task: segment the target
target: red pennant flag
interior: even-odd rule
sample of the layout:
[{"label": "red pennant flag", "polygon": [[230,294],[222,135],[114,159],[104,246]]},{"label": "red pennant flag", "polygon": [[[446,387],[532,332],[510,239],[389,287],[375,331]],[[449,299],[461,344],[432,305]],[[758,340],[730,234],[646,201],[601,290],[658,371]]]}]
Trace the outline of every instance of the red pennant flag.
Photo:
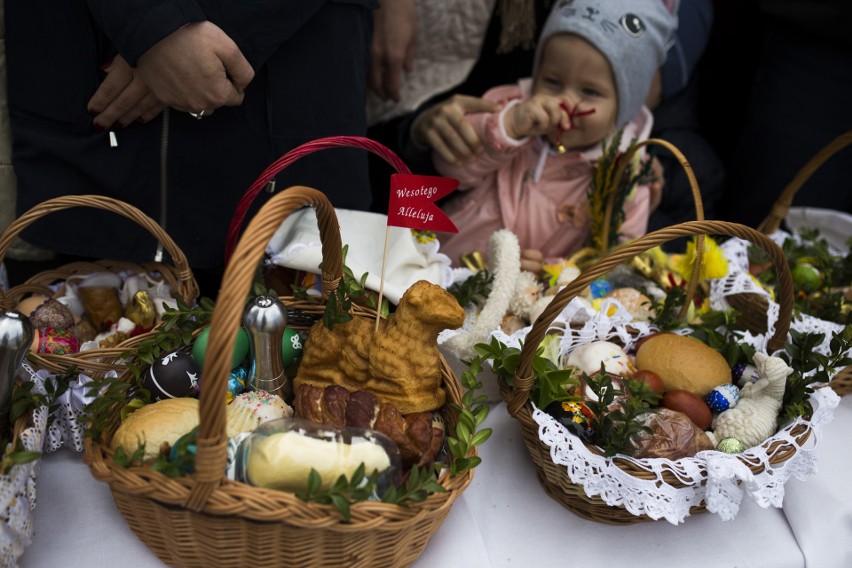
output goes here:
[{"label": "red pennant flag", "polygon": [[455,190],[460,183],[455,179],[437,176],[428,176],[408,174],[392,174],[391,179],[391,184],[387,225],[414,229],[456,233],[458,230],[449,218],[434,202]]}]

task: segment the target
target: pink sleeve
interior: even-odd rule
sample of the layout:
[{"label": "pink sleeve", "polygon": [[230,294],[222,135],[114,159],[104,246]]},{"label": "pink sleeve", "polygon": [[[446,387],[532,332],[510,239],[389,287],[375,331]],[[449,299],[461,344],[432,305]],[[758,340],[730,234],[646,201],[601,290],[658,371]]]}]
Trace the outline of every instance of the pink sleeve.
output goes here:
[{"label": "pink sleeve", "polygon": [[648,185],[638,185],[625,203],[625,220],[621,227],[622,240],[631,240],[643,236],[647,231],[649,215],[650,215],[650,189]]},{"label": "pink sleeve", "polygon": [[527,140],[512,140],[507,137],[501,123],[503,113],[507,106],[520,99],[520,92],[515,84],[493,88],[484,94],[483,98],[496,101],[503,105],[503,110],[493,113],[478,113],[466,115],[466,119],[483,142],[484,152],[469,161],[458,164],[451,164],[433,151],[433,162],[439,174],[459,180],[459,190],[469,189],[482,183],[483,179],[494,174],[508,162],[524,144]]}]

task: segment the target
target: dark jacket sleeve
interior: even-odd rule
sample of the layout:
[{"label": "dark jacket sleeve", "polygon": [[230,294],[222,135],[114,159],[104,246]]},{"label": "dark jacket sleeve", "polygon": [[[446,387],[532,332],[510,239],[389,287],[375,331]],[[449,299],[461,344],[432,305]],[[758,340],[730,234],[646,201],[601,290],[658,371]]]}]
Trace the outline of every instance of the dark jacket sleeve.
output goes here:
[{"label": "dark jacket sleeve", "polygon": [[[277,48],[303,25],[327,0],[87,0],[94,18],[113,42],[119,52],[131,65],[135,65],[139,57],[153,45],[182,26],[192,22],[208,20],[220,27],[231,37],[254,68],[258,70]],[[374,7],[376,0],[343,0],[353,3]]]}]

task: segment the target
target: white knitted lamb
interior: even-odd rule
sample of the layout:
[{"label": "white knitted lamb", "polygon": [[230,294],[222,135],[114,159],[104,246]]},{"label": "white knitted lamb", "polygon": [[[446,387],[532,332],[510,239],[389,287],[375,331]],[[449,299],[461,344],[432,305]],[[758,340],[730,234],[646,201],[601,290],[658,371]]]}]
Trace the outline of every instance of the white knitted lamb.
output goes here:
[{"label": "white knitted lamb", "polygon": [[721,440],[731,436],[742,442],[745,447],[749,448],[761,443],[775,432],[777,417],[781,407],[786,385],[786,379],[793,371],[782,359],[757,352],[754,356],[754,362],[759,376],[758,380],[743,387],[739,401],[736,406],[721,413],[714,419],[713,432],[707,432],[714,446]]}]

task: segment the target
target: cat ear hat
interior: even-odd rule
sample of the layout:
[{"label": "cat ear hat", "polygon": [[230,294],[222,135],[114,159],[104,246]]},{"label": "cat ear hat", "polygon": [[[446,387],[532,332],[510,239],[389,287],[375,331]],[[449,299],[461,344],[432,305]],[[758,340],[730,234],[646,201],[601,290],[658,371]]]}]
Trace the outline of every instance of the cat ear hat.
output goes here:
[{"label": "cat ear hat", "polygon": [[667,50],[673,40],[677,24],[677,12],[678,0],[557,0],[542,30],[538,44],[533,75],[535,76],[543,47],[549,37],[557,33],[571,33],[581,37],[598,49],[608,60],[613,71],[618,96],[617,129],[622,127],[639,112],[649,91],[654,72],[665,62]]}]

